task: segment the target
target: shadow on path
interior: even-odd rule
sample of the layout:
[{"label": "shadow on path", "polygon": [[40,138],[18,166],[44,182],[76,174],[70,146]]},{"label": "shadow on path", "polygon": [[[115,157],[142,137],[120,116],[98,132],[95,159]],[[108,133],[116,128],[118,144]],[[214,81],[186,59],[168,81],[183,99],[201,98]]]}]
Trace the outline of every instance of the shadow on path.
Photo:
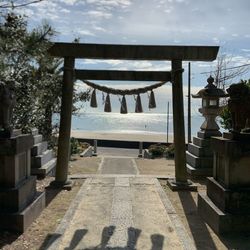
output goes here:
[{"label": "shadow on path", "polygon": [[[126,246],[118,246],[112,247],[109,243],[112,237],[115,232],[116,227],[114,226],[110,226],[108,227],[104,227],[102,232],[100,244],[94,247],[89,248],[81,247],[81,245],[84,245],[84,238],[88,232],[88,230],[86,229],[79,229],[75,231],[69,246],[64,248],[64,250],[72,250],[76,249],[87,250],[136,250],[136,245],[139,237],[141,233],[141,231],[142,230],[131,227],[128,228],[127,231],[128,238]],[[164,236],[160,234],[154,234],[150,236],[151,240],[151,250],[163,250],[164,238]],[[42,246],[38,249],[40,250],[44,250],[49,249],[49,247],[61,236],[56,234],[48,235]]]},{"label": "shadow on path", "polygon": [[201,249],[203,250],[208,249],[210,250],[217,249],[215,244],[209,232],[205,223],[197,213],[197,206],[190,192],[189,192],[181,191],[183,192],[178,192],[179,197],[189,226],[191,232],[197,249]]}]

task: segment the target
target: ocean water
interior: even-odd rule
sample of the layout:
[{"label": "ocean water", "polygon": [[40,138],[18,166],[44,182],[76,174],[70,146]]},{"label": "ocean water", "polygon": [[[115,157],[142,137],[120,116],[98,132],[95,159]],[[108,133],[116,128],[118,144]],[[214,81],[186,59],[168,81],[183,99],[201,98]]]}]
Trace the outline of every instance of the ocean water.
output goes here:
[{"label": "ocean water", "polygon": [[[133,113],[123,114],[118,113],[90,112],[86,112],[76,115],[72,116],[72,130],[95,131],[109,132],[132,133],[167,133],[167,115],[158,113],[141,113],[137,114]],[[196,135],[199,130],[202,123],[205,119],[200,115],[192,116],[191,121],[192,126],[191,127],[192,135]],[[171,114],[169,116],[169,134],[173,134],[173,118]],[[187,127],[187,117],[185,117],[185,130]]]}]

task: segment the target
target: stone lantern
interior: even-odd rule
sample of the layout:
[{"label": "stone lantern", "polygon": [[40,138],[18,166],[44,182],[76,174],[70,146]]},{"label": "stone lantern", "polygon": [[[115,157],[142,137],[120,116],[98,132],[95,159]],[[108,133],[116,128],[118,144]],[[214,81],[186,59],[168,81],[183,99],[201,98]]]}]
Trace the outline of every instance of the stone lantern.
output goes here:
[{"label": "stone lantern", "polygon": [[188,173],[192,176],[212,176],[213,160],[213,152],[210,147],[210,142],[211,136],[221,136],[218,125],[215,120],[222,108],[219,105],[219,99],[222,97],[226,97],[227,95],[225,91],[217,87],[213,84],[214,78],[210,76],[207,80],[208,84],[196,94],[191,96],[194,98],[202,98],[202,106],[198,111],[204,116],[205,120],[202,124],[200,128],[201,130],[197,133],[197,137],[193,137],[193,143],[188,144],[188,151],[186,152],[187,160],[187,169]]},{"label": "stone lantern", "polygon": [[219,131],[219,127],[215,120],[221,110],[221,108],[219,105],[219,98],[224,97],[228,96],[227,95],[224,90],[218,88],[213,84],[214,80],[214,78],[210,76],[207,80],[208,84],[206,85],[204,89],[200,90],[196,95],[192,95],[193,98],[202,98],[202,108],[199,109],[199,112],[204,116],[205,120],[201,126],[201,130],[199,133],[199,137],[205,139],[205,138],[209,138],[212,136],[221,136],[221,134]]}]

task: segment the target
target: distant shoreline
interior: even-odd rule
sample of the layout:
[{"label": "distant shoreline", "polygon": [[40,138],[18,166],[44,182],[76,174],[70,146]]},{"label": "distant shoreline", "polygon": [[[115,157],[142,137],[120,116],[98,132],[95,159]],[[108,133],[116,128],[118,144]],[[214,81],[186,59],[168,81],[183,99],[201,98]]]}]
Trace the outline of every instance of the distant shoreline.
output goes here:
[{"label": "distant shoreline", "polygon": [[[97,131],[91,131],[75,130],[71,130],[71,137],[74,137],[78,139],[86,139],[90,140],[91,139],[104,140],[125,141],[147,142],[153,142],[166,143],[167,141],[167,133],[145,132],[138,133],[134,132],[129,132],[120,131],[122,132],[116,131],[109,132]],[[169,134],[169,138],[168,142],[171,143],[173,142],[173,134]]]}]

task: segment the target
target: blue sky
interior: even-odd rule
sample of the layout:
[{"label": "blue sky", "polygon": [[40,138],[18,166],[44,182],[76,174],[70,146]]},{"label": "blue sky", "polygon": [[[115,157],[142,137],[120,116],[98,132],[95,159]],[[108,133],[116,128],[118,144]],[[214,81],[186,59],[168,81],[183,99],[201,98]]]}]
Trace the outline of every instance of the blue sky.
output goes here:
[{"label": "blue sky", "polygon": [[[30,18],[30,27],[40,24],[43,20],[47,20],[58,32],[58,34],[54,41],[72,42],[76,36],[80,38],[80,42],[95,43],[135,44],[184,45],[220,45],[220,54],[226,54],[230,61],[229,66],[235,66],[250,63],[250,29],[249,25],[250,1],[246,0],[144,0],[45,0],[43,2],[27,7],[21,11],[27,14]],[[82,60],[77,62],[77,68],[123,69],[146,70],[170,70],[169,62],[136,61],[134,62],[129,61],[111,60],[107,61],[93,60]],[[209,72],[215,68],[216,62],[197,62],[192,64],[192,84],[193,88],[192,92],[196,92],[200,88],[206,84],[206,79],[210,74],[201,74],[201,72]],[[187,63],[184,63],[184,90],[186,93],[187,73]],[[171,98],[171,87],[166,87],[161,90],[162,95],[167,92],[168,98]],[[124,83],[128,86],[133,87],[141,83]],[[241,78],[250,78],[248,73]]]}]

